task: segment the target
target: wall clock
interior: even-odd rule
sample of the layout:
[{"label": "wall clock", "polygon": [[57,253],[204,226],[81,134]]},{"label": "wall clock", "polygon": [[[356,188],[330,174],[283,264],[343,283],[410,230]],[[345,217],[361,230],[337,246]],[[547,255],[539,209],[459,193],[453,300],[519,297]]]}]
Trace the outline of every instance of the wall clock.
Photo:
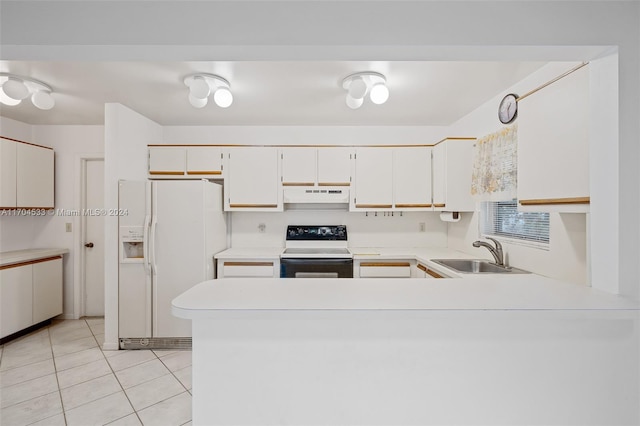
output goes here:
[{"label": "wall clock", "polygon": [[517,95],[513,94],[507,94],[500,103],[498,110],[498,117],[502,124],[508,124],[512,122],[516,119],[517,115],[518,107],[518,99]]}]

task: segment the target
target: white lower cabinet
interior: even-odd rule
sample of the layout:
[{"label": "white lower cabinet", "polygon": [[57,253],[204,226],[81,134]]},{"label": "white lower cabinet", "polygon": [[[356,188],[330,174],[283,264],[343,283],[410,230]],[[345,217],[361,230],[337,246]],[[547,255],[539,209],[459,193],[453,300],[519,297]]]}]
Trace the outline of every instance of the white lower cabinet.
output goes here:
[{"label": "white lower cabinet", "polygon": [[26,328],[56,316],[63,313],[63,287],[62,258],[58,257],[52,259],[38,260],[21,264],[3,266],[0,270],[0,339]]},{"label": "white lower cabinet", "polygon": [[429,279],[438,278],[448,278],[448,277],[430,268],[424,264],[419,262],[416,264],[417,270],[416,277],[419,278],[431,278]]},{"label": "white lower cabinet", "polygon": [[62,313],[63,299],[63,284],[62,259],[57,259],[48,261],[35,263],[32,265],[33,269],[33,324],[38,323],[58,315]]},{"label": "white lower cabinet", "polygon": [[278,278],[280,275],[279,270],[280,268],[279,259],[250,259],[226,260],[218,259],[217,264],[217,278]]},{"label": "white lower cabinet", "polygon": [[393,260],[395,261],[364,261],[356,262],[357,276],[361,278],[411,278],[412,261],[398,260],[400,261]]},{"label": "white lower cabinet", "polygon": [[0,270],[0,337],[4,337],[19,331],[32,325],[32,265],[25,265]]}]

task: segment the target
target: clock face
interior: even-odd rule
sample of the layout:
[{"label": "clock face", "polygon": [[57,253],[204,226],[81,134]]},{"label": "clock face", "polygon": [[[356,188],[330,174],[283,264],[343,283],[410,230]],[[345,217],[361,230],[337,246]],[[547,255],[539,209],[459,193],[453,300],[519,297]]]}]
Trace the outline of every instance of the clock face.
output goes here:
[{"label": "clock face", "polygon": [[504,124],[508,124],[515,120],[517,116],[517,107],[518,109],[517,100],[517,96],[514,94],[507,94],[502,100],[499,106],[498,113],[498,117],[500,121]]}]

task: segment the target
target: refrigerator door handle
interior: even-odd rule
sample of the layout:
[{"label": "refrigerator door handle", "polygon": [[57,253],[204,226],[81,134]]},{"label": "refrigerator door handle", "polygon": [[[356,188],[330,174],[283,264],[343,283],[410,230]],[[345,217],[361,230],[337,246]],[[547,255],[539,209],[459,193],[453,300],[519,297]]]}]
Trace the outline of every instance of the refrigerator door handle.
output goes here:
[{"label": "refrigerator door handle", "polygon": [[151,221],[151,234],[152,240],[150,250],[151,248],[151,263],[153,274],[157,274],[156,253],[156,240],[157,220],[154,215]]},{"label": "refrigerator door handle", "polygon": [[150,241],[149,238],[149,233],[150,223],[151,219],[149,215],[145,215],[144,223],[143,236],[143,250],[144,264],[145,272],[149,275],[151,266],[149,255],[150,255],[149,250]]}]

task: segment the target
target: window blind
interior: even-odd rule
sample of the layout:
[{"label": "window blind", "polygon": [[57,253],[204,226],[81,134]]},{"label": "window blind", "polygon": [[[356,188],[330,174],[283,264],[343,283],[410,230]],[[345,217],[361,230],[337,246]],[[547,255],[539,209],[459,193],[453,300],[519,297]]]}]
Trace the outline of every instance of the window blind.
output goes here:
[{"label": "window blind", "polygon": [[527,212],[519,212],[517,209],[517,200],[510,201],[488,202],[481,202],[480,233],[484,236],[493,236],[504,237],[518,240],[543,244],[549,244],[550,236],[549,213]]}]

